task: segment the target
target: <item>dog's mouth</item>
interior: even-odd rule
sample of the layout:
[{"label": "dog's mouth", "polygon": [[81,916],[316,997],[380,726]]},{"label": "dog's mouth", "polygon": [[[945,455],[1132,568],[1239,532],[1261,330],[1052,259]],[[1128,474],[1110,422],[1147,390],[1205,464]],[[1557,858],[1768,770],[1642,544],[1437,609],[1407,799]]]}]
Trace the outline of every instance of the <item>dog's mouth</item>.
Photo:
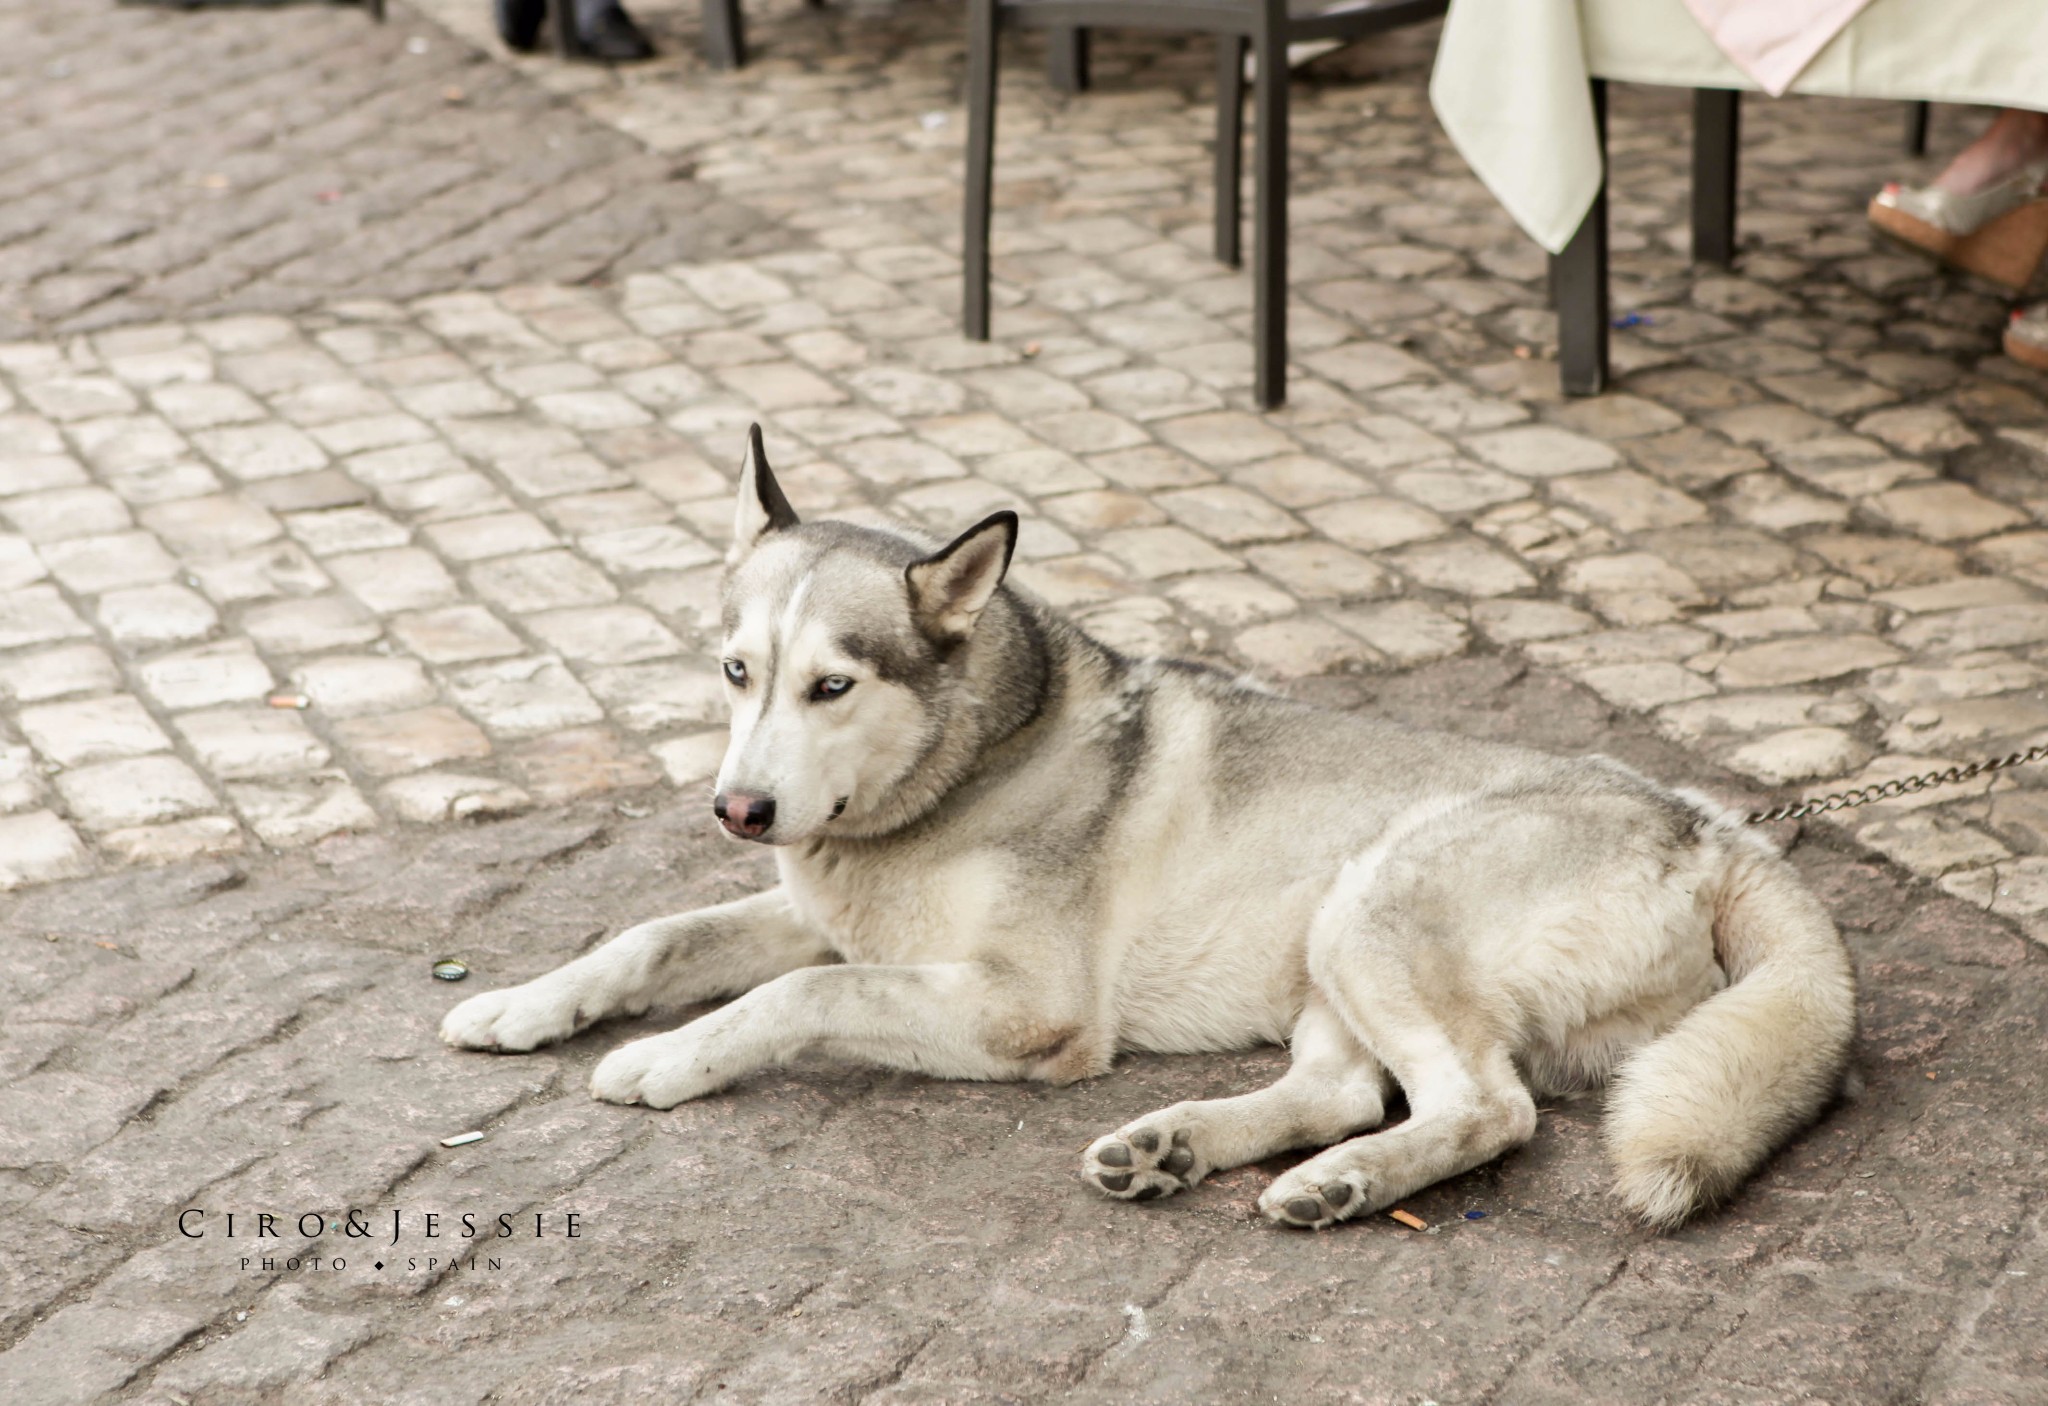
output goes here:
[{"label": "dog's mouth", "polygon": [[828,820],[835,820],[843,814],[851,797],[840,797],[833,806]]}]

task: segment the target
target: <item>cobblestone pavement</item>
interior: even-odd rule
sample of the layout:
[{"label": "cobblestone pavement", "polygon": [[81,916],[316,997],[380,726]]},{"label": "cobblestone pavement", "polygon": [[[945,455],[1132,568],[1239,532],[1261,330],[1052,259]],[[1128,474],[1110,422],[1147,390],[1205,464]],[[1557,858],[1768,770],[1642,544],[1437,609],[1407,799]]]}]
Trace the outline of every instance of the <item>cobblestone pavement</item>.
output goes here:
[{"label": "cobblestone pavement", "polygon": [[303,309],[333,297],[400,296],[545,278],[572,283],[626,269],[760,246],[771,230],[700,185],[672,179],[677,163],[564,105],[428,25],[372,25],[359,9],[314,5],[273,13],[131,9],[110,16],[111,0],[0,0],[0,95],[10,122],[0,141],[0,338],[128,325],[208,307],[271,311]]},{"label": "cobblestone pavement", "polygon": [[[1686,267],[1682,100],[1623,89],[1614,125],[1619,388],[1596,401],[1558,400],[1541,264],[1429,121],[1424,31],[1325,58],[1296,84],[1295,373],[1287,411],[1251,409],[1247,282],[1208,259],[1207,49],[1168,41],[1101,43],[1094,94],[1050,95],[1027,42],[1007,70],[998,176],[997,340],[958,339],[958,7],[757,8],[749,69],[711,74],[694,58],[695,8],[640,6],[668,56],[628,72],[484,58],[481,3],[431,0],[379,31],[350,10],[184,15],[0,3],[0,92],[31,119],[0,152],[0,559],[0,884],[6,935],[0,1083],[0,1399],[625,1399],[643,1394],[896,1400],[1248,1400],[1297,1382],[1316,1400],[2023,1401],[2043,1377],[2041,951],[2048,924],[2048,775],[2026,773],[1856,812],[1797,851],[1850,929],[1866,979],[1866,1095],[1814,1132],[1731,1211],[1667,1241],[1635,1236],[1603,1200],[1591,1109],[1561,1108],[1532,1150],[1419,1199],[1438,1236],[1373,1225],[1305,1239],[1244,1222],[1257,1168],[1155,1211],[1099,1206],[1070,1179],[1079,1147],[1144,1107],[1260,1081],[1277,1055],[1147,1062],[1063,1093],[807,1069],[669,1116],[588,1106],[581,1076],[626,1030],[527,1061],[440,1053],[426,958],[459,949],[489,984],[530,975],[623,923],[757,879],[707,838],[695,792],[722,745],[708,631],[740,431],[756,417],[798,509],[953,527],[1002,504],[1026,516],[1018,576],[1119,645],[1206,655],[1346,703],[1567,748],[1601,747],[1744,802],[1890,778],[2048,738],[2048,386],[1994,355],[2003,305],[1872,242],[1861,198],[1898,174],[1896,107],[1820,102],[1751,105],[1742,258],[1733,275]],[[243,1272],[224,1228],[184,1241],[170,1217],[187,1206],[579,1211],[591,1241],[522,1240],[496,1275]],[[488,1140],[446,1153],[432,1139],[474,1125]],[[1970,128],[1944,109],[1936,148]]]}]

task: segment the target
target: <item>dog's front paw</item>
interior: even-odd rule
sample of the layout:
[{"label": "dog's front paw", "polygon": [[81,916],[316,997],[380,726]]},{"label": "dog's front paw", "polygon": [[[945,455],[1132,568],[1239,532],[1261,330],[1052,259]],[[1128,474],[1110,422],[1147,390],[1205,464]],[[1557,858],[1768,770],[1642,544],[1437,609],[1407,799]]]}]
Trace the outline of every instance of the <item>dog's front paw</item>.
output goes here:
[{"label": "dog's front paw", "polygon": [[1083,1176],[1104,1193],[1126,1200],[1147,1201],[1191,1187],[1207,1175],[1209,1169],[1192,1146],[1188,1128],[1176,1128],[1156,1114],[1097,1140],[1084,1155]]},{"label": "dog's front paw", "polygon": [[521,986],[482,993],[459,1004],[443,1019],[439,1034],[444,1042],[457,1048],[515,1053],[528,1051],[566,1038],[578,1028],[579,1016],[573,992],[549,987],[547,977]]},{"label": "dog's front paw", "polygon": [[1276,1223],[1299,1228],[1320,1229],[1368,1210],[1369,1201],[1363,1177],[1353,1171],[1318,1180],[1311,1163],[1298,1167],[1276,1179],[1259,1198],[1259,1208]]},{"label": "dog's front paw", "polygon": [[641,1104],[656,1109],[666,1109],[715,1090],[721,1084],[700,1052],[699,1042],[685,1030],[634,1041],[606,1055],[593,1073],[590,1086],[593,1096],[601,1101],[623,1104]]}]

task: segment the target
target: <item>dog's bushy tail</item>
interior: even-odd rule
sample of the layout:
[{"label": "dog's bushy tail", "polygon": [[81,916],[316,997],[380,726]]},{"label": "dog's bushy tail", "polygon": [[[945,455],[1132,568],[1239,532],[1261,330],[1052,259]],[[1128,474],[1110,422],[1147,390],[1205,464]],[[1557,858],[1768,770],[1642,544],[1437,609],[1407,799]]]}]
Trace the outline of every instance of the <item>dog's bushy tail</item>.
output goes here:
[{"label": "dog's bushy tail", "polygon": [[1855,1029],[1854,982],[1848,954],[1829,915],[1784,860],[1739,836],[1721,832],[1728,858],[1714,905],[1714,938],[1729,984],[1627,1060],[1612,1082],[1604,1130],[1605,1142],[1618,1170],[1616,1192],[1647,1224],[1667,1229],[1731,1193],[1782,1143],[1821,1112],[1840,1087]]}]

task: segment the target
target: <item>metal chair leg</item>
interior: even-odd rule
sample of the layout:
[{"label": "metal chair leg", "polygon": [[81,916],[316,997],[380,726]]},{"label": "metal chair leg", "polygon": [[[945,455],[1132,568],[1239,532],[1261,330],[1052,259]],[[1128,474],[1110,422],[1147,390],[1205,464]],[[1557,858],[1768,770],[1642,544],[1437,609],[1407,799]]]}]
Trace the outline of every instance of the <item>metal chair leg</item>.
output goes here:
[{"label": "metal chair leg", "polygon": [[1249,42],[1241,35],[1222,35],[1217,40],[1217,101],[1214,165],[1215,258],[1233,268],[1241,266],[1241,197],[1244,82],[1244,64]]},{"label": "metal chair leg", "polygon": [[[1602,185],[1581,225],[1564,250],[1553,258],[1552,266],[1558,316],[1560,379],[1566,395],[1594,395],[1604,390],[1609,374],[1609,319],[1607,187],[1604,175]],[[1604,80],[1594,79],[1591,85],[1596,129],[1604,171],[1606,154],[1606,92]]]},{"label": "metal chair leg", "polygon": [[1047,62],[1049,83],[1057,91],[1075,93],[1086,91],[1089,83],[1090,32],[1082,28],[1056,28],[1049,31]]},{"label": "metal chair leg", "polygon": [[1931,106],[1928,101],[1907,103],[1904,139],[1904,150],[1909,156],[1920,157],[1925,155]]},{"label": "metal chair leg", "polygon": [[1695,90],[1692,201],[1692,250],[1694,262],[1730,267],[1736,254],[1736,202],[1738,181],[1741,93],[1730,90],[1699,89]]},{"label": "metal chair leg", "polygon": [[1251,44],[1257,58],[1254,98],[1256,128],[1254,150],[1254,287],[1255,399],[1262,408],[1273,409],[1284,403],[1287,354],[1287,218],[1289,73],[1286,58],[1288,0],[1261,0]]},{"label": "metal chair leg", "polygon": [[967,71],[968,132],[966,145],[965,222],[963,245],[963,326],[966,337],[984,342],[990,338],[990,243],[998,39],[997,0],[969,0]]},{"label": "metal chair leg", "polygon": [[706,60],[715,67],[722,69],[736,69],[743,66],[746,60],[743,21],[740,0],[702,0],[702,47]]}]

